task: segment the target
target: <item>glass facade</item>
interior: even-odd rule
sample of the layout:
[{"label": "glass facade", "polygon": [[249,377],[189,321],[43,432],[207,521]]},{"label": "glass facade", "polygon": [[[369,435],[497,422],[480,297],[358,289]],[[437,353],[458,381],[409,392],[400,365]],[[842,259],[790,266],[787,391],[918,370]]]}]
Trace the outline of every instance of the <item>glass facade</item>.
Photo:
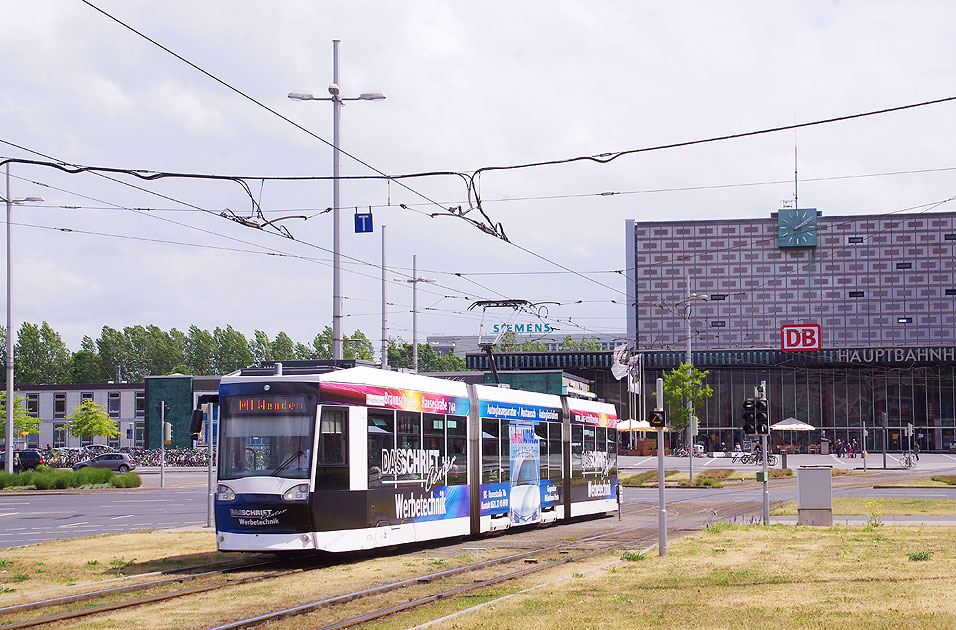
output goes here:
[{"label": "glass facade", "polygon": [[[700,422],[700,440],[710,451],[719,448],[722,443],[731,446],[745,437],[741,430],[741,409],[744,399],[754,396],[754,387],[766,380],[771,424],[792,417],[816,427],[814,432],[771,432],[774,445],[791,444],[806,451],[826,437],[833,445],[836,440],[864,442],[863,429],[867,429],[866,450],[881,451],[885,442],[887,450],[900,450],[907,446],[902,430],[910,423],[914,425],[914,440],[922,450],[949,451],[956,441],[956,365],[937,365],[902,369],[883,367],[803,367],[799,368],[783,367],[701,367],[709,371],[706,381],[715,392],[704,406],[695,410]],[[648,395],[665,369],[645,371],[645,391]]]}]

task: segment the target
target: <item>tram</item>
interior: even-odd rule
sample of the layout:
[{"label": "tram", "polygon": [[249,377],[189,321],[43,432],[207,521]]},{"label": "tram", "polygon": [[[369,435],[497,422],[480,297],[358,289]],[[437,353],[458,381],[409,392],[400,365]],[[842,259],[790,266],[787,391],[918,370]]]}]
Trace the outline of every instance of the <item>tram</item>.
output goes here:
[{"label": "tram", "polygon": [[502,530],[617,510],[618,501],[616,413],[613,405],[581,399],[458,382],[361,366],[321,373],[285,373],[278,362],[270,375],[245,369],[222,378],[219,391],[219,451],[215,515],[218,548],[223,551],[316,551],[342,552]]}]

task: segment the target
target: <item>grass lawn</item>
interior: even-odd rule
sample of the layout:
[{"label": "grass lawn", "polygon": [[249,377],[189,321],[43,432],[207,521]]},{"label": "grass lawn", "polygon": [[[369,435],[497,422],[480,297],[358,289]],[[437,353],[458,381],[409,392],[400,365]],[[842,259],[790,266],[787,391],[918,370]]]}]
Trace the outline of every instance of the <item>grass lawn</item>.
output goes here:
[{"label": "grass lawn", "polygon": [[[896,516],[913,515],[956,516],[956,500],[944,499],[924,499],[900,497],[875,499],[862,497],[833,497],[833,515],[862,515],[871,516],[892,515]],[[797,515],[797,504],[793,502],[787,502],[773,508],[771,514],[776,516]]]},{"label": "grass lawn", "polygon": [[[838,527],[824,529],[783,526],[732,526],[720,523],[699,534],[671,541],[668,556],[649,555],[641,560],[625,560],[599,571],[572,574],[569,579],[489,605],[475,612],[441,622],[437,627],[463,629],[579,630],[583,628],[636,629],[648,628],[738,630],[742,629],[781,630],[819,629],[844,630],[899,628],[939,629],[956,627],[956,528]],[[383,623],[375,628],[396,628],[400,626]]]}]

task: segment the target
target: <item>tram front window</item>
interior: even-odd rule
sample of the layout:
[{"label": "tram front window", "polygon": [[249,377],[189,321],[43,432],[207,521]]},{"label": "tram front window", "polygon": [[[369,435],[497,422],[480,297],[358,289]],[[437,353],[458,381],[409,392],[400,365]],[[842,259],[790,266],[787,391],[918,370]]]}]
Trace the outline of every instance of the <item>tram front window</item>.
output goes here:
[{"label": "tram front window", "polygon": [[221,479],[233,479],[254,476],[276,476],[306,479],[310,476],[310,462],[316,411],[316,397],[311,395],[224,396],[221,411],[221,449],[219,459],[219,475]]}]

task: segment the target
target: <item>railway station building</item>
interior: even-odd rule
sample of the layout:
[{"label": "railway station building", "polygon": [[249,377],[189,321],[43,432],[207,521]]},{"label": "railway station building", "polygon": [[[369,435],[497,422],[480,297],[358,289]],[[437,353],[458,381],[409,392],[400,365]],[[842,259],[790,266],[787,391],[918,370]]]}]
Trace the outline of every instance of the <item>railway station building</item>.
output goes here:
[{"label": "railway station building", "polygon": [[[653,392],[656,377],[684,362],[689,346],[695,366],[711,371],[707,381],[715,392],[703,409],[696,409],[700,422],[700,441],[714,447],[739,441],[741,404],[761,381],[766,381],[772,423],[792,417],[817,427],[817,432],[782,438],[810,449],[822,439],[864,442],[868,450],[905,448],[904,426],[914,424],[913,438],[923,450],[956,451],[956,212],[929,212],[901,215],[827,216],[817,209],[789,208],[761,218],[695,221],[626,221],[626,269],[628,301],[627,335],[644,355],[645,375],[642,394]],[[782,329],[794,326],[819,326],[819,349],[784,351]]]}]

